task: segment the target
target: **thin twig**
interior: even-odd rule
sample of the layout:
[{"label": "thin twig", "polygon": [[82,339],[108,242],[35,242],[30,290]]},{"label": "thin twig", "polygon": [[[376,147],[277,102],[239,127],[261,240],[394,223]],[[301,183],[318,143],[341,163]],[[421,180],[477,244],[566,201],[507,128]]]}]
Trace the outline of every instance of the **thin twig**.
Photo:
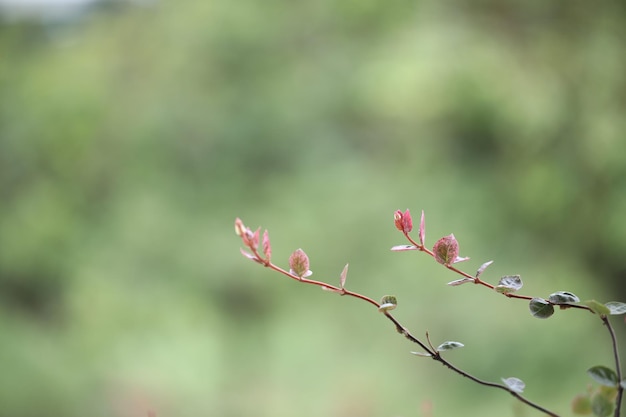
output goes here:
[{"label": "thin twig", "polygon": [[620,412],[624,388],[621,384],[622,378],[621,365],[620,361],[620,357],[618,349],[617,340],[614,330],[607,316],[603,314],[601,317],[604,324],[607,328],[610,334],[611,338],[616,370],[618,382],[616,404],[615,408],[614,417],[620,417],[621,410]]},{"label": "thin twig", "polygon": [[[474,284],[478,284],[493,290],[497,287],[482,280],[478,277],[461,270],[451,265],[443,265],[448,269],[464,277],[465,278],[473,280]],[[415,249],[425,253],[434,258],[435,258],[434,253],[422,244],[418,243],[412,238],[408,232],[403,232],[404,237],[415,246]],[[554,306],[558,306],[562,309],[571,308],[587,310],[593,313],[593,311],[590,307],[583,305],[568,303],[555,303],[549,300],[545,300]],[[509,298],[513,298],[527,300],[531,300],[537,297],[535,297],[507,292],[501,294]]]},{"label": "thin twig", "polygon": [[481,385],[494,388],[505,390],[520,401],[552,417],[559,417],[559,415],[554,413],[535,403],[529,400],[507,386],[502,384],[494,383],[482,380],[470,374],[455,366],[442,357],[440,353],[425,346],[424,343],[415,337],[394,318],[390,313],[386,312],[385,316],[395,324],[398,331],[411,341],[418,344],[431,355],[432,359],[439,362],[454,372],[475,382]]}]

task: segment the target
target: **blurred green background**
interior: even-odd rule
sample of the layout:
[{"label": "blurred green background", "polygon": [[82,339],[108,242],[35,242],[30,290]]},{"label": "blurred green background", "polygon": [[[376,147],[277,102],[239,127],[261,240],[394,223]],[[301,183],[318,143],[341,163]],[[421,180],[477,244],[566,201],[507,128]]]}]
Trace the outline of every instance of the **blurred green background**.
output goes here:
[{"label": "blurred green background", "polygon": [[[483,277],[494,284],[501,275],[520,273],[526,284],[521,293],[540,296],[567,289],[584,299],[625,300],[626,202],[626,10],[625,2],[472,1],[273,0],[158,1],[154,2],[101,1],[70,14],[14,14],[9,6],[0,11],[0,415],[17,417],[58,416],[181,416],[366,416],[540,416],[507,394],[475,385],[428,360],[408,354],[415,348],[369,305],[292,282],[242,258],[232,224],[237,215],[249,226],[269,228],[276,263],[286,267],[289,254],[300,246],[310,255],[313,278],[336,283],[344,264],[350,262],[348,287],[377,299],[386,294],[398,295],[397,317],[419,337],[428,329],[434,344],[456,339],[467,347],[447,354],[452,362],[486,381],[515,376],[527,382],[526,396],[565,416],[571,399],[591,382],[584,371],[594,364],[613,365],[608,335],[597,318],[583,311],[558,312],[548,320],[532,319],[525,302],[506,299],[474,286],[449,287],[444,284],[456,277],[423,255],[389,252],[390,246],[406,243],[392,225],[395,209],[426,210],[428,244],[454,231],[468,262],[460,265],[470,273],[486,260],[496,260]],[[612,320],[626,347],[622,317]]]}]

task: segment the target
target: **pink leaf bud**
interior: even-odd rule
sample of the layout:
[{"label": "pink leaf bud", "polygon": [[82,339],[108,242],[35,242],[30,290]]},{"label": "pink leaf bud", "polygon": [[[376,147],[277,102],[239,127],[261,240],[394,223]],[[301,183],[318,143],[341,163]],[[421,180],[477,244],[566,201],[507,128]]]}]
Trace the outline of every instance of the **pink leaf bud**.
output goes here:
[{"label": "pink leaf bud", "polygon": [[242,237],[244,234],[246,230],[246,228],[240,218],[236,218],[235,223],[235,231],[238,236]]},{"label": "pink leaf bud", "polygon": [[271,246],[267,229],[264,232],[262,242],[263,252],[267,261],[269,262],[271,258]]},{"label": "pink leaf bud", "polygon": [[251,247],[257,248],[259,244],[260,236],[260,226],[252,235],[250,241],[251,239]]},{"label": "pink leaf bud", "polygon": [[242,241],[247,247],[252,248],[256,247],[258,244],[258,235],[255,242],[255,234],[247,227],[243,223],[238,217],[235,222],[235,228],[236,234],[242,238]]},{"label": "pink leaf bud", "polygon": [[311,275],[311,271],[309,269],[309,259],[305,252],[301,249],[297,249],[297,250],[293,252],[289,259],[290,273],[297,276],[301,278]]},{"label": "pink leaf bud", "polygon": [[451,235],[443,237],[436,242],[433,248],[433,252],[435,260],[440,263],[445,265],[449,265],[455,262],[458,256],[459,250],[459,246],[457,241],[453,234],[449,234]]},{"label": "pink leaf bud", "polygon": [[410,233],[412,230],[413,226],[412,219],[408,208],[405,212],[402,217],[403,223],[403,229],[404,233]]},{"label": "pink leaf bud", "polygon": [[348,269],[349,264],[346,264],[340,276],[340,287],[343,289],[345,286],[346,281],[347,277]]},{"label": "pink leaf bud", "polygon": [[403,224],[402,220],[403,214],[401,210],[396,210],[396,212],[394,214],[394,222],[396,227],[399,231],[403,231]]},{"label": "pink leaf bud", "polygon": [[410,233],[413,227],[412,220],[410,213],[408,208],[403,214],[401,210],[397,210],[394,214],[394,221],[396,228],[404,233]]}]

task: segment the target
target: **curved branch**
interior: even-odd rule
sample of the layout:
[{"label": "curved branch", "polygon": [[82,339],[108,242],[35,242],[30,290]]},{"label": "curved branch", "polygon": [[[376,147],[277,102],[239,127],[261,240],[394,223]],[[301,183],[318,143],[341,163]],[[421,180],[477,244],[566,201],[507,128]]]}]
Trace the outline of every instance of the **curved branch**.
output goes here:
[{"label": "curved branch", "polygon": [[[322,281],[308,279],[304,274],[298,275],[277,266],[270,261],[271,250],[266,232],[264,236],[263,248],[264,256],[260,254],[257,248],[259,244],[259,235],[258,231],[254,233],[248,228],[244,226],[239,218],[235,223],[236,232],[241,237],[244,244],[252,253],[248,253],[242,250],[243,255],[248,258],[287,277],[305,284],[315,285],[329,291],[359,299],[371,304],[381,311],[381,304],[371,298],[359,293],[344,289],[344,277],[341,282],[341,286],[332,285]],[[442,357],[440,352],[431,345],[429,340],[427,345],[416,337],[406,328],[387,310],[382,310],[385,317],[393,323],[397,331],[410,341],[420,346],[433,359],[452,371],[481,385],[506,391],[521,402],[552,417],[560,416],[529,400],[507,385],[485,381],[457,367]],[[444,265],[449,269],[483,286],[494,290],[494,286],[481,280],[477,276],[473,276],[450,265]],[[424,252],[434,258],[434,253],[425,247],[421,236],[420,243],[415,242],[409,235],[408,231],[402,231],[406,238],[414,245],[414,249]],[[621,376],[617,346],[614,333],[609,323],[605,321],[612,337],[618,372],[621,381]],[[512,298],[532,299],[532,297],[518,295],[504,294]],[[567,307],[581,308],[591,310],[589,307],[567,304]],[[621,401],[622,390],[620,386],[618,408]],[[615,417],[619,417],[620,412],[616,411]],[[308,269],[308,258],[306,261]],[[561,305],[563,309],[565,305]]]},{"label": "curved branch", "polygon": [[620,357],[618,349],[617,339],[613,328],[607,316],[603,315],[601,318],[604,324],[607,328],[610,334],[612,342],[612,346],[616,370],[618,380],[616,404],[615,408],[614,417],[620,417],[623,394],[624,389],[621,383],[622,379],[621,365],[620,361]]}]

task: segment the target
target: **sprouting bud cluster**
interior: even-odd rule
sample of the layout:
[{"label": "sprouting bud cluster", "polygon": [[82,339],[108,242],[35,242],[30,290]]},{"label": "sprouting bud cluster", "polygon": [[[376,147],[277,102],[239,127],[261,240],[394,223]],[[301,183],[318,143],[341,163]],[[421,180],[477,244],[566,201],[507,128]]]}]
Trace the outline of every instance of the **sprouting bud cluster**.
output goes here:
[{"label": "sprouting bud cluster", "polygon": [[[269,231],[265,230],[261,240],[260,235],[260,228],[253,232],[251,229],[245,226],[241,219],[236,218],[235,223],[235,233],[242,238],[242,243],[250,250],[248,251],[241,249],[242,254],[253,261],[263,264],[266,266],[271,266],[271,262],[272,250],[268,232]],[[291,255],[289,259],[289,264],[290,268],[289,273],[299,278],[305,278],[313,274],[309,267],[309,259],[306,253],[301,249],[297,249]],[[258,251],[260,245],[261,252]]]}]

